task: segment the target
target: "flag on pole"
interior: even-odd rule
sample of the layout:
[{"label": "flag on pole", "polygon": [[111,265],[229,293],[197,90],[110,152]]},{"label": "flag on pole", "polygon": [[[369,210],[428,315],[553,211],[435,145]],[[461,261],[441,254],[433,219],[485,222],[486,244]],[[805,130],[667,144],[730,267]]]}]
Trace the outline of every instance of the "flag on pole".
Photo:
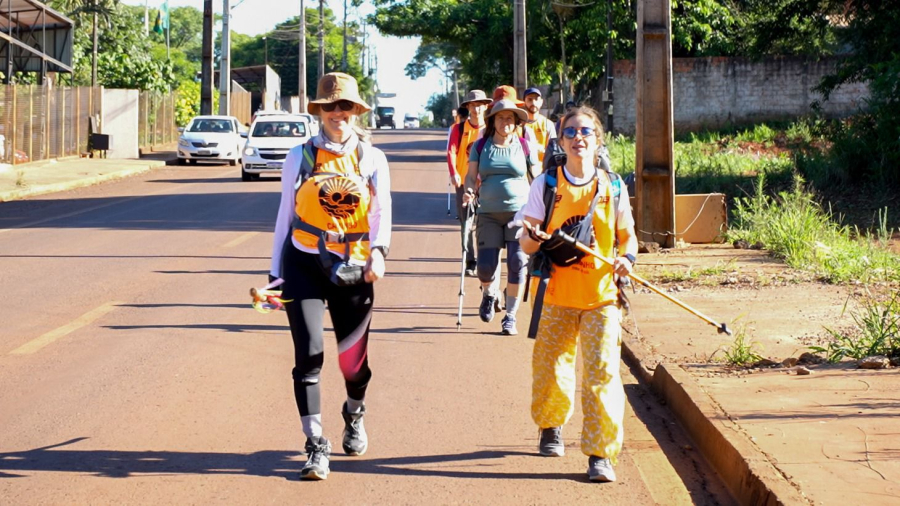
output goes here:
[{"label": "flag on pole", "polygon": [[153,29],[154,33],[162,34],[163,32],[162,21],[162,16],[161,11],[157,11],[157,16],[154,22]]},{"label": "flag on pole", "polygon": [[160,9],[161,19],[160,18],[161,24],[161,28],[165,30],[169,29],[169,4],[168,0],[164,0],[166,1],[161,5]]}]

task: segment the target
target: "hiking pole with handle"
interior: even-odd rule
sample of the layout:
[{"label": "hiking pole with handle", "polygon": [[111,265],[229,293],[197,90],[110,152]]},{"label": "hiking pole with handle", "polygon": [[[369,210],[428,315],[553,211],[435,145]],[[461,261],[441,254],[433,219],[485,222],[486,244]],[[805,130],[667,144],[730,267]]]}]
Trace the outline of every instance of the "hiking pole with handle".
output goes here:
[{"label": "hiking pole with handle", "polygon": [[[716,328],[718,333],[724,333],[731,336],[732,332],[727,327],[725,323],[718,323],[676,298],[669,295],[640,276],[633,273],[627,274],[631,279],[661,296]],[[580,251],[594,257],[611,266],[615,266],[613,260],[607,258],[577,240],[560,229],[556,229],[553,233],[553,237],[556,237],[572,245]],[[527,230],[544,240],[552,238],[542,231],[534,229],[531,223],[522,219],[522,226]]]},{"label": "hiking pole with handle", "polygon": [[464,218],[461,241],[462,249],[461,270],[459,292],[457,327],[457,331],[461,330],[462,320],[462,313],[465,293],[464,288],[466,264],[466,256],[469,248],[468,237],[472,219],[474,216],[474,201],[468,204],[463,206]]},{"label": "hiking pole with handle", "polygon": [[451,184],[448,180],[447,202],[447,216],[450,216],[451,212]]}]

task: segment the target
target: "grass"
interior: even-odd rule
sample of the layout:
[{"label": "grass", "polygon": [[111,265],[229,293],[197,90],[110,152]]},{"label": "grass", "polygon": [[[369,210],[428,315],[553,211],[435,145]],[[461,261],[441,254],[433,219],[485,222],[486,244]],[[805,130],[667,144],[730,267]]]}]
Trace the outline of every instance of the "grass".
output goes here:
[{"label": "grass", "polygon": [[735,271],[735,263],[733,260],[727,263],[719,262],[714,266],[696,269],[692,266],[685,269],[680,269],[672,270],[664,268],[652,276],[654,280],[661,283],[681,283],[691,281],[697,281],[704,278],[721,275],[727,272]]},{"label": "grass", "polygon": [[791,191],[780,192],[774,197],[765,193],[765,176],[761,174],[757,179],[754,195],[737,199],[734,204],[732,226],[725,236],[729,240],[745,240],[752,244],[760,241],[766,249],[792,267],[813,272],[822,280],[831,283],[857,282],[866,283],[882,281],[895,282],[900,281],[900,258],[887,249],[887,243],[892,231],[886,224],[887,211],[880,215],[882,220],[875,234],[866,234],[855,228],[840,225],[831,212],[821,206],[798,175]]},{"label": "grass", "polygon": [[16,176],[15,185],[20,188],[26,186],[25,178],[25,174],[23,169],[17,169],[16,172]]},{"label": "grass", "polygon": [[746,367],[758,362],[764,358],[757,352],[762,350],[758,344],[750,335],[751,328],[747,322],[739,321],[742,317],[739,317],[731,322],[735,339],[728,345],[717,349],[710,357],[711,361],[720,351],[724,356],[722,360],[727,364],[736,367]]},{"label": "grass", "polygon": [[[900,357],[900,291],[895,290],[885,297],[875,297],[867,290],[865,294],[857,297],[856,303],[859,308],[849,311],[854,324],[850,331],[837,331],[826,327],[826,331],[830,334],[832,340],[825,346],[811,346],[812,351],[824,353],[829,362],[838,362],[845,358],[861,359],[870,356],[880,355],[888,357]],[[847,302],[843,311],[847,310]]]}]

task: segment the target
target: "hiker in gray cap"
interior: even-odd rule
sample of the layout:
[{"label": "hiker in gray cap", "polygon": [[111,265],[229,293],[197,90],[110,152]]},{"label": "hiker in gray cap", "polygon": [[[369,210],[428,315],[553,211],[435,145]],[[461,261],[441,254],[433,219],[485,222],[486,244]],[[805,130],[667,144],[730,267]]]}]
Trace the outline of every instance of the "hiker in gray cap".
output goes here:
[{"label": "hiker in gray cap", "polygon": [[537,164],[527,141],[518,135],[517,128],[527,120],[527,113],[510,100],[503,99],[494,103],[486,118],[487,123],[483,137],[477,141],[469,156],[469,169],[466,176],[464,202],[468,205],[474,205],[476,191],[478,195],[477,238],[478,251],[477,274],[482,284],[483,296],[479,314],[482,321],[489,322],[493,319],[501,295],[498,289],[492,287],[497,276],[501,249],[507,249],[507,263],[506,314],[501,323],[501,334],[516,335],[516,314],[524,288],[527,258],[516,238],[517,229],[507,227],[527,199],[529,190],[527,175],[531,167]]},{"label": "hiker in gray cap", "polygon": [[[447,157],[450,179],[456,190],[456,197],[457,209],[461,227],[465,227],[466,215],[465,211],[462,207],[463,193],[464,193],[462,184],[466,177],[469,163],[469,151],[484,129],[484,114],[487,106],[491,101],[482,90],[470,90],[461,106],[469,110],[469,119],[451,127],[450,135],[447,150]],[[474,231],[469,229],[467,242],[469,246],[466,253],[466,275],[472,277],[476,276],[476,258],[474,250]]]}]

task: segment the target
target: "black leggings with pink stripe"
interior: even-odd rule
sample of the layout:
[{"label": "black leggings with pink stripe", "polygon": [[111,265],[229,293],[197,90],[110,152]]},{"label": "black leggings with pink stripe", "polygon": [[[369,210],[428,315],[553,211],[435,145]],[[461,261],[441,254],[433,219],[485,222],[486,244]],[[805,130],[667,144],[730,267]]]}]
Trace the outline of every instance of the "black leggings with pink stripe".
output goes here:
[{"label": "black leggings with pink stripe", "polygon": [[293,301],[285,304],[295,350],[295,366],[292,372],[296,402],[301,416],[321,414],[319,379],[324,360],[323,323],[326,301],[338,343],[339,364],[344,377],[348,396],[356,400],[363,400],[371,375],[367,358],[367,344],[374,297],[373,285],[369,283],[346,287],[338,287],[329,280],[319,266],[315,256],[288,246],[285,253],[283,273],[284,285],[283,299]]}]

